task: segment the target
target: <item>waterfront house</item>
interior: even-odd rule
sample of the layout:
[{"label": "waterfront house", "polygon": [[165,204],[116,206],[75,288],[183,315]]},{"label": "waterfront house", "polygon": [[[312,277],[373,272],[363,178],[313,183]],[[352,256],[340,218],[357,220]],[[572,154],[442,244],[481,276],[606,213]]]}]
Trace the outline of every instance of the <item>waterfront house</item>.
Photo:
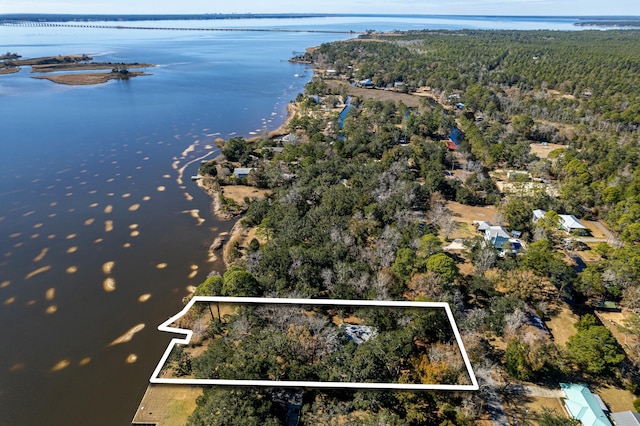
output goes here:
[{"label": "waterfront house", "polygon": [[289,133],[281,138],[280,141],[283,145],[293,144],[297,142],[299,139],[297,135],[293,133]]},{"label": "waterfront house", "polygon": [[254,170],[254,168],[234,168],[233,173],[236,177],[240,179],[245,178],[249,175],[250,172]]}]

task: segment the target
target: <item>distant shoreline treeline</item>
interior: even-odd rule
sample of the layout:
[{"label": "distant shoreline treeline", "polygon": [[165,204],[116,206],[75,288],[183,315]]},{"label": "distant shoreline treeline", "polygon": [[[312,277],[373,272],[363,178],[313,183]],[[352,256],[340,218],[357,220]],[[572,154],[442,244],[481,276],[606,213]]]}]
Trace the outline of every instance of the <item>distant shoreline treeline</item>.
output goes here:
[{"label": "distant shoreline treeline", "polygon": [[469,15],[385,14],[351,13],[248,13],[237,13],[225,14],[221,13],[199,14],[42,14],[15,13],[11,14],[0,14],[0,22],[13,21],[60,22],[77,21],[81,22],[104,21],[154,21],[177,20],[218,20],[241,19],[284,19],[328,17],[398,17],[427,18],[494,18],[498,17],[520,19],[542,18],[549,19],[575,19],[581,21],[574,24],[579,26],[590,25],[612,25],[623,26],[631,22],[637,24],[640,20],[639,16],[521,16]]},{"label": "distant shoreline treeline", "polygon": [[640,27],[640,19],[636,20],[601,20],[578,22],[573,25],[580,26],[606,27]]}]

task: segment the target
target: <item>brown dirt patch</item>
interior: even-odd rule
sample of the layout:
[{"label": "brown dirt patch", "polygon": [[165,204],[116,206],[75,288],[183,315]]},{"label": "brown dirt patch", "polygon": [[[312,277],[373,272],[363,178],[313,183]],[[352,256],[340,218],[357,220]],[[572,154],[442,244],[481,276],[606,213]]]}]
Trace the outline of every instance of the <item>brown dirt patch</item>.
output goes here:
[{"label": "brown dirt patch", "polygon": [[201,387],[182,385],[150,384],[133,418],[133,424],[151,424],[155,423],[165,426],[176,426],[186,424],[189,417],[196,407],[196,400],[198,396],[202,395],[203,390]]},{"label": "brown dirt patch", "polygon": [[566,304],[562,304],[559,309],[558,313],[551,318],[551,320],[545,322],[555,341],[560,347],[565,347],[570,337],[576,333],[574,325],[579,319],[578,315],[574,314]]},{"label": "brown dirt patch", "polygon": [[547,158],[550,152],[556,149],[563,148],[567,147],[564,145],[550,143],[546,145],[546,146],[540,143],[531,143],[530,146],[531,152],[540,158]]}]

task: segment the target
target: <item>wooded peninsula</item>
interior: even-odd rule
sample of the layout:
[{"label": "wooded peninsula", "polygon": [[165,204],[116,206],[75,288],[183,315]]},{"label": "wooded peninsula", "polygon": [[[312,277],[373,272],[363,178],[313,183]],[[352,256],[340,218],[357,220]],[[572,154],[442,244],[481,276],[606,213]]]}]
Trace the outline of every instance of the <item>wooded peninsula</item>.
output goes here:
[{"label": "wooded peninsula", "polygon": [[[560,383],[584,383],[615,412],[640,409],[640,140],[640,31],[619,31],[421,31],[386,34],[369,33],[352,40],[322,44],[293,59],[314,67],[314,78],[297,97],[285,136],[248,141],[238,136],[225,141],[220,158],[201,166],[198,178],[222,189],[227,185],[244,185],[265,191],[262,197],[239,202],[218,193],[220,205],[244,212],[235,237],[227,243],[229,269],[222,275],[212,275],[196,289],[195,295],[439,301],[450,303],[480,386],[479,392],[420,392],[304,389],[293,395],[274,389],[212,387],[203,390],[188,425],[364,424],[411,425],[471,425],[514,418],[519,424],[575,425],[557,398],[543,396],[560,392]],[[449,341],[436,320],[406,323],[391,311],[348,312],[339,322],[375,331],[366,341],[355,342],[346,329],[337,329],[330,316],[319,323],[303,311],[231,309],[220,315],[202,307],[181,324],[195,331],[192,344],[175,349],[165,374],[175,377],[258,377],[279,380],[312,376],[361,380],[456,382],[461,374],[456,358],[442,351]]]},{"label": "wooded peninsula", "polygon": [[[34,79],[45,79],[59,84],[74,85],[88,85],[101,84],[111,80],[126,80],[138,76],[151,75],[144,72],[128,70],[132,68],[147,68],[155,66],[151,64],[129,63],[92,62],[93,58],[87,55],[75,55],[40,57],[20,60],[21,56],[15,53],[8,52],[0,57],[0,75],[17,73],[25,66],[31,66],[31,73],[49,73],[67,71],[72,73],[33,76]],[[86,71],[108,70],[111,72],[86,72]]]}]

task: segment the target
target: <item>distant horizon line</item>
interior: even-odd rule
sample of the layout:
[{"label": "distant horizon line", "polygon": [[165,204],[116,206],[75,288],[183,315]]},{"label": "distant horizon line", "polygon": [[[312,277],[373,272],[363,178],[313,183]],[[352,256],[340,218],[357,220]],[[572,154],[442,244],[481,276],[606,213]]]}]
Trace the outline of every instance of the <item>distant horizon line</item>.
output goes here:
[{"label": "distant horizon line", "polygon": [[238,18],[242,17],[265,18],[289,17],[294,18],[321,17],[428,17],[445,18],[454,17],[477,18],[525,18],[566,19],[570,18],[577,19],[614,20],[631,19],[640,19],[640,15],[520,15],[471,14],[421,14],[399,13],[357,13],[283,12],[257,13],[249,12],[219,13],[153,13],[149,14],[139,13],[38,13],[21,12],[17,13],[1,13],[0,18],[4,19],[19,18],[24,19],[29,17],[38,18],[54,17],[59,18],[65,17],[86,18],[112,17],[129,18],[151,17],[158,18],[178,17],[191,19],[198,18],[220,18],[227,17]]}]

